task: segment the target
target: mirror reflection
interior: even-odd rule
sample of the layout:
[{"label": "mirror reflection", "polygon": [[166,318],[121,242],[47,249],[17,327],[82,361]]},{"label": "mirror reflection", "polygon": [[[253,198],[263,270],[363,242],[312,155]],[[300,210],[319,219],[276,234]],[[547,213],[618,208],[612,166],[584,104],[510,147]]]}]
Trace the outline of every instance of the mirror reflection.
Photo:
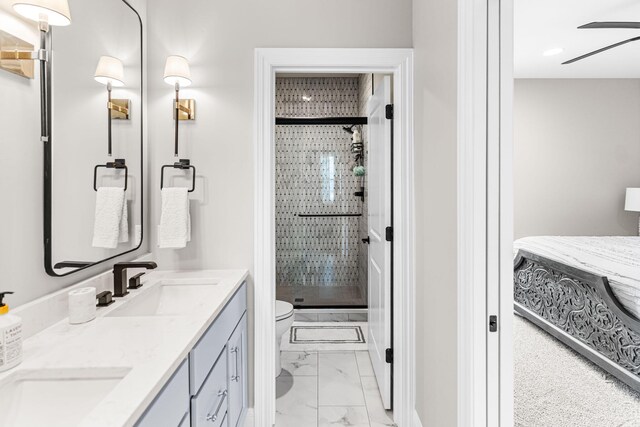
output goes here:
[{"label": "mirror reflection", "polygon": [[52,118],[51,195],[52,210],[51,219],[50,252],[47,256],[47,270],[50,275],[62,275],[135,249],[140,245],[142,237],[142,57],[141,24],[137,12],[123,0],[72,0],[68,3],[73,14],[73,24],[66,27],[58,27],[52,30]]}]

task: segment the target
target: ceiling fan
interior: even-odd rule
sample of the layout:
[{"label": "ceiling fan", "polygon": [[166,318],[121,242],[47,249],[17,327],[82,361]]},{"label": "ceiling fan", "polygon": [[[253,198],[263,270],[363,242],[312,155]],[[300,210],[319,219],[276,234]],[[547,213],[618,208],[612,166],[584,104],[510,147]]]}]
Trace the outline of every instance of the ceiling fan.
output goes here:
[{"label": "ceiling fan", "polygon": [[[579,27],[577,29],[640,29],[640,22],[593,22]],[[608,46],[607,46],[572,59],[562,63],[562,65],[570,64],[619,46],[632,42],[640,40],[640,35]]]}]

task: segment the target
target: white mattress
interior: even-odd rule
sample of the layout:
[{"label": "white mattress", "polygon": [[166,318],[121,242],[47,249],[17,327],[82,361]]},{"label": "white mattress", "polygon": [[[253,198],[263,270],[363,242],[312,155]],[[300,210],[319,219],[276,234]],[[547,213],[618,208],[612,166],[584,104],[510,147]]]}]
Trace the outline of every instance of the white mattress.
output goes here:
[{"label": "white mattress", "polygon": [[615,295],[624,307],[640,319],[640,237],[619,236],[537,236],[523,238],[514,242],[514,254],[520,249],[533,253],[594,274],[607,277],[610,285]]}]

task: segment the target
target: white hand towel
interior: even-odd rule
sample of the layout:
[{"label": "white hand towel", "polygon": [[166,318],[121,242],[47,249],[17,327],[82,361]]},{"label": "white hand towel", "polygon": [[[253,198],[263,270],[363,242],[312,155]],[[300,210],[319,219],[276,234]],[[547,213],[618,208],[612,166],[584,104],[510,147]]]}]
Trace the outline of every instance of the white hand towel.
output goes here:
[{"label": "white hand towel", "polygon": [[[110,248],[116,248],[120,237],[123,218],[123,211],[126,210],[125,195],[124,189],[120,187],[100,187],[97,192],[94,225],[93,241],[92,243],[93,247]],[[128,235],[128,229],[126,234]]]},{"label": "white hand towel", "polygon": [[125,243],[129,241],[128,213],[128,205],[126,197],[125,197],[123,205],[123,209],[120,223],[119,228],[119,232],[118,243]]},{"label": "white hand towel", "polygon": [[188,189],[181,187],[162,188],[162,200],[160,224],[158,226],[158,248],[184,248],[191,238],[191,229],[189,207]]}]

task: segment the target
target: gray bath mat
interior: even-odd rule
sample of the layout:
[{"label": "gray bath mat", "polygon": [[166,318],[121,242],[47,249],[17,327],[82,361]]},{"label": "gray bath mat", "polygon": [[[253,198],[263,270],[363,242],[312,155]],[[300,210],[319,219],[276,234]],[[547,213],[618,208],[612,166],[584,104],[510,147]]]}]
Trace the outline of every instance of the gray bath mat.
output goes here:
[{"label": "gray bath mat", "polygon": [[366,342],[362,329],[359,325],[347,326],[314,326],[299,326],[295,325],[291,327],[289,343],[294,344],[363,344]]}]

